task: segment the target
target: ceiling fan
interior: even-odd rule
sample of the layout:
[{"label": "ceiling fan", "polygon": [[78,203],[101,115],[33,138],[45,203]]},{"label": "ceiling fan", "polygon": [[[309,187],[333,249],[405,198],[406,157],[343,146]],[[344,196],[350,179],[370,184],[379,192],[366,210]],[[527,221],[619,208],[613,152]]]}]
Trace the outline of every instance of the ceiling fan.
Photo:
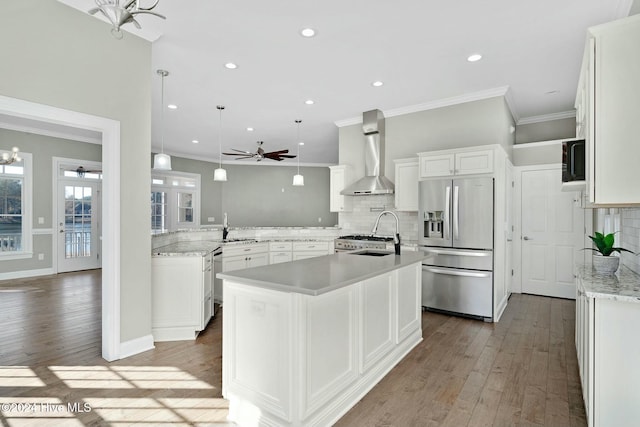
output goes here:
[{"label": "ceiling fan", "polygon": [[297,156],[286,154],[290,151],[288,149],[275,151],[271,152],[265,152],[262,148],[263,141],[257,141],[258,147],[257,151],[253,153],[248,151],[233,149],[232,150],[238,153],[223,153],[224,155],[237,156],[236,160],[253,158],[260,162],[264,158],[278,161],[282,161],[286,158],[294,158]]},{"label": "ceiling fan", "polygon": [[88,170],[83,167],[84,166],[79,166],[75,171],[77,175],[77,176],[81,178],[85,176],[86,173],[96,173],[101,174],[102,172],[102,170]]}]

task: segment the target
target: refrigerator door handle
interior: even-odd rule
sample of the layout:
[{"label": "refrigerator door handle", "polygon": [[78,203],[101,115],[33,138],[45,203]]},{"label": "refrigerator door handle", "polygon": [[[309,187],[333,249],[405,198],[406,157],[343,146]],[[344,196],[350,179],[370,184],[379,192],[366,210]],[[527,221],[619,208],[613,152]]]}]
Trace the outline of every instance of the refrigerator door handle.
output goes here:
[{"label": "refrigerator door handle", "polygon": [[459,196],[459,188],[456,184],[453,191],[453,238],[458,240],[459,234],[459,202],[458,204]]},{"label": "refrigerator door handle", "polygon": [[462,256],[477,257],[489,257],[493,254],[490,252],[479,252],[475,251],[471,252],[454,250],[444,249],[437,249],[427,248],[422,251],[428,253],[432,253],[444,255]]},{"label": "refrigerator door handle", "polygon": [[443,221],[444,233],[444,239],[447,240],[451,237],[449,236],[450,230],[450,213],[451,191],[451,187],[447,186],[445,190],[445,208]]},{"label": "refrigerator door handle", "polygon": [[431,267],[423,266],[423,269],[432,273],[456,276],[472,277],[477,278],[486,278],[490,277],[490,273],[467,271],[454,270],[435,268]]}]

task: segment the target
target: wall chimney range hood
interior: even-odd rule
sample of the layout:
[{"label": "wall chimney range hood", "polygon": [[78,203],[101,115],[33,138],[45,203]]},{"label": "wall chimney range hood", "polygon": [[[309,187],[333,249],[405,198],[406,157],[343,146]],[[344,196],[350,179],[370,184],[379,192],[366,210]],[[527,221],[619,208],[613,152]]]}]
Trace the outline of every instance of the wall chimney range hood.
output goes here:
[{"label": "wall chimney range hood", "polygon": [[365,176],[346,188],[340,193],[343,195],[367,195],[390,194],[394,193],[394,184],[384,176],[384,169],[385,161],[384,157],[385,149],[385,123],[382,111],[376,109],[369,111],[363,113],[363,130],[365,138]]}]

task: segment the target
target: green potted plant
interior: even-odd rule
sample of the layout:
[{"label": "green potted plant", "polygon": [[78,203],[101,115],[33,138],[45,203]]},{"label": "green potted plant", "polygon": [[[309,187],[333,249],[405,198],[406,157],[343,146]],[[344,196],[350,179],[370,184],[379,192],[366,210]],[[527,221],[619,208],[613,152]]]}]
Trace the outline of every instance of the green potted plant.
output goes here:
[{"label": "green potted plant", "polygon": [[612,233],[605,235],[603,233],[595,232],[595,236],[588,236],[595,244],[596,248],[585,248],[586,250],[590,250],[597,252],[593,258],[593,267],[597,272],[605,274],[612,274],[616,272],[619,266],[620,257],[614,256],[610,256],[615,252],[628,252],[635,255],[635,253],[627,249],[619,247],[614,247],[615,240],[614,233]]}]

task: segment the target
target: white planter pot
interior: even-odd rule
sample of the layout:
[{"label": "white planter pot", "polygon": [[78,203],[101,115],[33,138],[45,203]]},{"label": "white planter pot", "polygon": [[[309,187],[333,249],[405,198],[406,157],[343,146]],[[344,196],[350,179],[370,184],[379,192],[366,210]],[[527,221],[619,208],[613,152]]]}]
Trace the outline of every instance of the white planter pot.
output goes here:
[{"label": "white planter pot", "polygon": [[614,274],[618,269],[619,265],[620,257],[614,256],[605,256],[594,254],[593,257],[593,266],[596,272],[603,274],[610,275]]}]

